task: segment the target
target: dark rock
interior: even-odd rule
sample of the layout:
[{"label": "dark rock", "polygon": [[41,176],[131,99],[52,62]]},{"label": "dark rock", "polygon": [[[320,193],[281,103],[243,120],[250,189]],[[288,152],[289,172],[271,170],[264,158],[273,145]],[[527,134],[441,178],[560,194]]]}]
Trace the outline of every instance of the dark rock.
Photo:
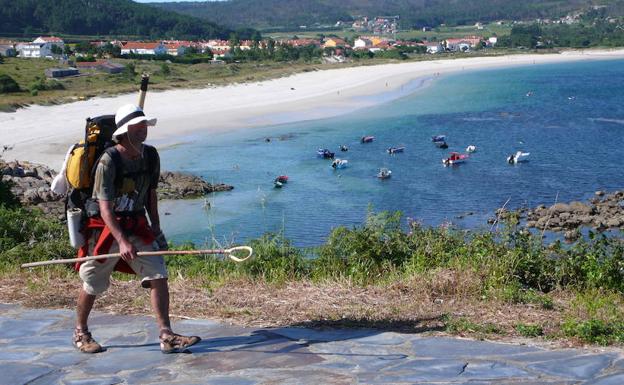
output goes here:
[{"label": "dark rock", "polygon": [[228,191],[233,189],[233,187],[225,184],[219,184],[213,185],[205,181],[201,178],[193,175],[176,172],[162,172],[160,178],[158,192],[160,198],[167,199],[197,198],[213,192]]},{"label": "dark rock", "polygon": [[[64,197],[56,194],[50,190],[50,185],[57,172],[45,166],[28,162],[6,162],[0,158],[0,175],[3,181],[11,183],[11,191],[25,207],[35,207],[40,209],[47,215],[53,215],[64,221],[65,216]],[[162,172],[160,178],[159,193],[161,198],[174,199],[200,197],[208,193],[230,190],[234,187],[223,184],[209,184],[199,177],[182,173]]]},{"label": "dark rock", "polygon": [[568,241],[573,241],[577,240],[580,236],[581,234],[579,230],[577,229],[573,230],[569,230],[564,232],[564,239]]},{"label": "dark rock", "polygon": [[551,212],[556,213],[570,212],[570,207],[568,204],[562,203],[557,203],[550,207]]},{"label": "dark rock", "polygon": [[600,190],[598,191],[596,191],[595,194],[596,196],[601,197],[605,195],[605,192]]},{"label": "dark rock", "polygon": [[588,215],[592,214],[592,208],[589,206],[581,202],[576,201],[569,203],[570,210],[575,213],[578,214]]}]

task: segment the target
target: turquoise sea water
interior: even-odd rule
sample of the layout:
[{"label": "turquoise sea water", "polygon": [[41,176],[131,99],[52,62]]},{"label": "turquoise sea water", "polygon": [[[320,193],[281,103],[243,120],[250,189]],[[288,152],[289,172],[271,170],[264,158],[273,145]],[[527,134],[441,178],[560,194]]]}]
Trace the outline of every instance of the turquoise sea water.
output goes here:
[{"label": "turquoise sea water", "polygon": [[[582,62],[463,73],[432,79],[428,86],[392,101],[392,94],[380,95],[378,105],[334,118],[243,130],[220,135],[194,136],[189,143],[161,150],[163,169],[193,172],[211,182],[222,182],[236,186],[233,191],[209,196],[210,209],[206,209],[206,200],[161,202],[162,225],[171,240],[201,243],[212,238],[240,243],[270,231],[281,231],[299,247],[322,244],[332,228],[341,225],[351,226],[361,224],[370,205],[376,210],[401,210],[405,215],[431,226],[449,222],[465,228],[485,227],[487,218],[507,201],[507,207],[533,206],[561,201],[586,200],[597,190],[622,189],[624,182],[622,163],[624,136],[624,60],[598,62]],[[451,150],[463,152],[470,143],[478,149],[464,165],[444,168],[441,161]],[[332,170],[330,161],[316,158],[316,150],[322,147],[336,152],[336,156],[349,160],[349,168]],[[506,163],[506,156],[519,150],[530,152],[529,162],[513,166]],[[447,134],[449,146],[447,150],[438,149],[429,140],[434,134]],[[274,189],[272,180],[283,173],[291,179],[282,189]],[[375,176],[381,166],[392,169],[392,179],[379,180]],[[391,146],[406,146],[405,153],[390,156],[385,150]],[[358,143],[362,135],[375,135],[375,142],[367,144]],[[343,154],[337,148],[345,143],[350,150]]]}]

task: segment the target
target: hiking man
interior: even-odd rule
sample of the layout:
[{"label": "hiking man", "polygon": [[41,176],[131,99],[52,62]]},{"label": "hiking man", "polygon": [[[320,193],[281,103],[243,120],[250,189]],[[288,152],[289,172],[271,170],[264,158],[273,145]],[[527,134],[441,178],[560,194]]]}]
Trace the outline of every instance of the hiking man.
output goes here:
[{"label": "hiking man", "polygon": [[[106,350],[93,339],[87,324],[96,296],[104,292],[110,284],[110,275],[114,269],[137,274],[141,279],[141,286],[150,290],[151,303],[160,331],[160,346],[163,353],[180,352],[200,341],[199,337],[178,335],[172,331],[169,316],[169,296],[166,267],[162,256],[137,257],[137,251],[153,251],[155,241],[160,249],[166,249],[166,241],[160,227],[156,190],[160,172],[160,163],[158,153],[154,147],[143,144],[147,136],[147,127],[155,125],[157,119],[148,119],[140,107],[130,104],[120,107],[115,116],[116,129],[113,134],[116,145],[108,148],[101,156],[96,167],[92,197],[85,205],[88,216],[84,237],[90,241],[78,252],[80,256],[120,252],[121,258],[86,261],[79,266],[79,274],[83,284],[78,297],[77,315],[73,343],[81,352],[94,353]],[[149,225],[145,213],[149,216]]]}]

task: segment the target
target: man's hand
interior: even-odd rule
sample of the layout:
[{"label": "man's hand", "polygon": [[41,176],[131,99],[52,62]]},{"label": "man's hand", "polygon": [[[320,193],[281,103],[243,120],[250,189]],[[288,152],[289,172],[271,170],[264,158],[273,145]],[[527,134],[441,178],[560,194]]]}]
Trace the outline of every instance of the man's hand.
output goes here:
[{"label": "man's hand", "polygon": [[121,257],[124,261],[129,262],[134,259],[137,258],[137,251],[138,251],[134,245],[126,239],[125,238],[120,241],[119,247],[121,256]]}]

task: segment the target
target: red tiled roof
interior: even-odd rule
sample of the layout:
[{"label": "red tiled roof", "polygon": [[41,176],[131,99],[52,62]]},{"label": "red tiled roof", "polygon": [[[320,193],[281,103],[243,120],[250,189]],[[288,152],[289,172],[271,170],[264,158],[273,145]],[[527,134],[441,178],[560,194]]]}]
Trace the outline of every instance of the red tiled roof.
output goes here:
[{"label": "red tiled roof", "polygon": [[161,43],[147,42],[128,42],[121,47],[124,49],[156,49],[160,44]]},{"label": "red tiled roof", "polygon": [[39,38],[45,41],[46,42],[57,42],[55,43],[63,42],[63,40],[57,37],[53,36],[40,36]]}]

